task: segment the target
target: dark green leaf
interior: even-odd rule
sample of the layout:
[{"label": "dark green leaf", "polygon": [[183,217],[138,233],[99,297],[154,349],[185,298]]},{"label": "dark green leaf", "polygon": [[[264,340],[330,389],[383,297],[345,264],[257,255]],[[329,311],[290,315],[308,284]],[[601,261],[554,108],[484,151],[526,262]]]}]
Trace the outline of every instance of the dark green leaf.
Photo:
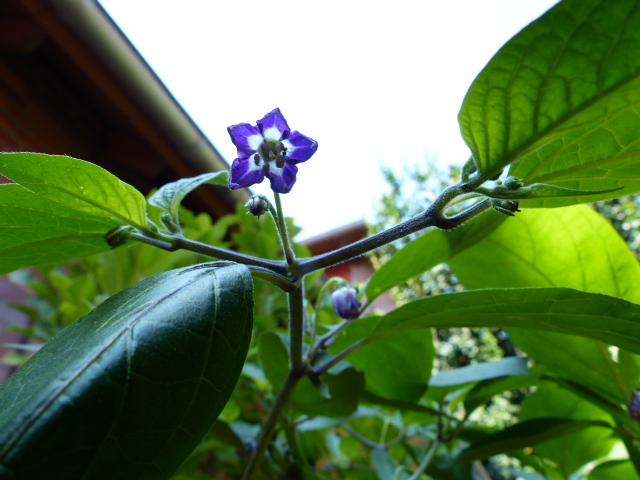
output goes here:
[{"label": "dark green leaf", "polygon": [[516,288],[512,289],[490,289],[448,294],[421,299],[407,304],[385,315],[367,340],[368,343],[402,331],[423,328],[436,328],[489,326],[501,328],[517,327],[575,335],[596,339],[627,349],[635,353],[640,353],[640,306],[619,298],[564,288]]},{"label": "dark green leaf", "polygon": [[150,204],[160,208],[169,213],[177,220],[179,207],[184,198],[191,192],[200,186],[206,183],[224,185],[228,184],[228,180],[229,172],[225,171],[207,173],[194,177],[181,179],[164,185],[154,194],[147,200]]},{"label": "dark green leaf", "polygon": [[265,375],[271,384],[275,393],[281,390],[289,373],[289,358],[287,346],[279,334],[272,331],[268,331],[259,336],[258,347],[259,355],[263,370]]},{"label": "dark green leaf", "polygon": [[0,227],[2,231],[0,238],[0,275],[25,267],[56,263],[71,259],[111,250],[104,237],[107,233],[122,223],[110,218],[97,216],[77,211],[55,202],[43,198],[16,184],[2,184],[0,188]]},{"label": "dark green leaf", "polygon": [[489,211],[473,219],[452,231],[446,231],[435,229],[430,230],[400,250],[372,276],[366,288],[366,294],[369,301],[371,301],[387,290],[446,261],[482,239],[501,224],[507,217],[494,211]]},{"label": "dark green leaf", "polygon": [[[572,433],[561,439],[548,439],[533,448],[537,454],[554,462],[563,478],[568,478],[579,468],[608,454],[616,441],[613,430],[598,427]],[[555,384],[547,382],[541,382],[536,391],[527,397],[521,405],[520,418],[523,422],[537,422],[549,417],[560,417],[568,420],[581,421],[603,422],[607,424],[612,424],[611,417],[599,408]]]},{"label": "dark green leaf", "polygon": [[209,430],[231,395],[242,369],[252,332],[252,282],[248,269],[240,265],[214,263],[185,268],[156,275],[112,297],[55,337],[0,387],[0,473],[0,477],[31,479],[55,478],[128,479],[167,479]]},{"label": "dark green leaf", "polygon": [[451,371],[443,372],[433,375],[429,383],[430,386],[441,387],[460,385],[467,383],[480,381],[500,377],[514,375],[528,375],[529,371],[527,365],[528,359],[523,357],[506,357],[500,360],[476,364],[462,367]]},{"label": "dark green leaf", "polygon": [[478,459],[484,459],[494,455],[536,445],[540,443],[576,432],[592,426],[610,427],[609,423],[602,421],[574,420],[563,418],[551,418],[550,417],[521,422],[496,433],[488,435],[475,442],[460,453],[459,462],[468,462]]},{"label": "dark green leaf", "polygon": [[578,197],[525,201],[521,206],[554,207],[594,201],[640,191],[640,169],[637,164],[640,151],[640,58],[636,53],[640,48],[640,10],[635,0],[564,0],[523,30],[502,47],[474,81],[464,100],[459,116],[462,133],[484,178],[490,178],[513,162],[510,174],[522,179],[528,184],[542,183],[583,190],[625,189],[618,192]]},{"label": "dark green leaf", "polygon": [[32,153],[0,153],[0,174],[4,175],[45,199],[62,204],[74,210],[103,217],[114,218],[139,228],[144,228],[146,223],[145,200],[141,193],[97,165],[70,157]]}]

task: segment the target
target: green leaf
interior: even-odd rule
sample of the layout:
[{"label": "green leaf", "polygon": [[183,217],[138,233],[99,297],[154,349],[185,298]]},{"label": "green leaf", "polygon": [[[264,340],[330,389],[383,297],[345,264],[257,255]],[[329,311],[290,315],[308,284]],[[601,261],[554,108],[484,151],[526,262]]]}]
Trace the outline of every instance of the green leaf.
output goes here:
[{"label": "green leaf", "polygon": [[482,239],[501,224],[507,217],[494,211],[488,211],[452,231],[446,231],[435,229],[428,230],[425,234],[408,244],[398,252],[372,276],[366,288],[366,295],[370,302],[389,289],[446,261]]},{"label": "green leaf", "polygon": [[562,418],[546,417],[528,421],[524,421],[493,434],[488,435],[473,443],[460,453],[458,461],[467,463],[474,460],[487,458],[491,456],[537,445],[543,442],[583,430],[594,426],[611,428],[609,424],[603,421],[577,420]]},{"label": "green leaf", "polygon": [[439,373],[432,376],[428,385],[438,387],[444,387],[460,385],[467,383],[474,382],[512,375],[529,375],[529,370],[527,365],[528,359],[523,357],[515,357],[511,356],[495,361],[478,363],[478,364],[466,366],[449,371]]},{"label": "green leaf", "polygon": [[[525,211],[501,225],[484,239],[449,261],[452,270],[465,286],[472,289],[487,288],[563,286],[622,297],[634,302],[640,302],[640,294],[636,279],[640,277],[640,265],[625,242],[605,219],[586,205],[562,209]],[[510,329],[509,334],[518,346],[557,374],[569,379],[579,381],[626,403],[631,393],[617,363],[613,361],[606,345],[586,339],[559,335],[552,332]]]},{"label": "green leaf", "polygon": [[615,197],[640,191],[640,169],[638,165],[640,150],[640,58],[636,53],[640,47],[640,10],[635,0],[604,1],[600,0],[565,0],[558,4],[515,36],[500,49],[474,81],[465,98],[459,116],[463,137],[471,149],[477,166],[484,178],[490,178],[512,163],[510,174],[524,180],[526,184],[542,183],[583,190],[600,190],[624,187],[622,191],[587,196],[525,201],[523,207],[557,207]]},{"label": "green leaf", "polygon": [[32,153],[0,153],[0,174],[4,175],[38,195],[51,201],[60,203],[74,210],[103,217],[114,218],[138,228],[144,228],[146,223],[145,200],[141,193],[97,165],[70,157]]},{"label": "green leaf", "polygon": [[359,401],[364,391],[365,381],[364,374],[345,363],[341,366],[336,366],[321,377],[322,384],[316,385],[307,377],[303,378],[297,386],[293,396],[293,404],[299,411],[308,415],[319,415],[338,418],[350,415],[357,410]]},{"label": "green leaf", "polygon": [[289,359],[287,346],[281,337],[276,332],[268,331],[259,336],[258,343],[258,351],[261,364],[265,375],[271,384],[275,393],[281,390],[289,373]]},{"label": "green leaf", "polygon": [[[598,427],[572,433],[563,439],[548,439],[534,448],[535,453],[556,463],[558,469],[564,478],[568,478],[571,474],[584,465],[608,454],[616,441],[611,430]],[[526,398],[521,405],[520,416],[521,421],[528,422],[538,422],[552,416],[577,421],[603,422],[607,425],[612,424],[610,416],[597,407],[555,384],[547,382],[541,382],[537,390]]]},{"label": "green leaf", "polygon": [[510,289],[491,289],[470,291],[425,298],[404,305],[384,316],[367,339],[369,343],[396,333],[413,329],[486,326],[502,328],[517,327],[582,336],[607,342],[640,354],[640,306],[622,299],[605,295],[564,288],[514,288]]},{"label": "green leaf", "polygon": [[212,184],[227,185],[228,181],[229,172],[225,171],[207,173],[194,177],[181,179],[177,181],[166,184],[150,197],[147,201],[152,205],[158,207],[171,214],[174,219],[177,219],[180,205],[184,198],[191,192],[200,186],[206,183]]},{"label": "green leaf", "polygon": [[111,250],[104,237],[110,230],[122,224],[115,220],[72,210],[63,205],[43,198],[16,184],[2,184],[0,188],[0,227],[2,231],[0,238],[0,275],[25,267],[56,263],[71,259]]},{"label": "green leaf", "polygon": [[478,187],[475,192],[491,198],[515,200],[537,199],[561,197],[571,197],[609,193],[621,190],[622,187],[605,190],[584,190],[560,187],[559,186],[542,184],[533,184],[515,190],[509,189],[503,186],[499,186],[492,188]]},{"label": "green leaf", "polygon": [[640,478],[636,472],[632,462],[625,460],[613,460],[598,464],[587,476],[587,480],[639,480]]},{"label": "green leaf", "polygon": [[248,269],[241,265],[208,263],[156,275],[112,297],[50,341],[0,387],[0,477],[23,478],[70,478],[167,479],[182,462],[210,428],[228,400],[240,375],[250,342],[252,327],[252,281]]},{"label": "green leaf", "polygon": [[[404,332],[381,340],[373,347],[365,347],[356,351],[348,356],[348,361],[357,368],[364,372],[366,381],[366,390],[375,395],[389,399],[410,402],[417,402],[425,392],[431,375],[432,366],[435,355],[432,334],[428,329],[421,332]],[[338,336],[328,351],[337,354],[359,340],[370,335],[377,323],[376,318],[369,317],[358,322]]]},{"label": "green leaf", "polygon": [[475,385],[467,394],[464,399],[464,404],[466,412],[470,413],[483,404],[487,403],[494,396],[507,391],[514,391],[531,387],[536,385],[539,381],[540,371],[540,367],[535,367],[530,370],[530,375],[513,375],[505,377],[500,377],[482,381]]}]

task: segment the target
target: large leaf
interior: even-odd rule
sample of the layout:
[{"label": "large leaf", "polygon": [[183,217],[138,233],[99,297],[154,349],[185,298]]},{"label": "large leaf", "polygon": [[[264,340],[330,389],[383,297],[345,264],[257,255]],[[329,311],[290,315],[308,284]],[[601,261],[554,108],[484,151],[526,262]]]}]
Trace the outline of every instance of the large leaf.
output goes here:
[{"label": "large leaf", "polygon": [[55,337],[0,387],[0,477],[28,479],[59,478],[124,479],[167,479],[208,431],[228,400],[241,372],[248,348],[252,329],[252,282],[248,269],[240,265],[210,263],[163,273],[150,278],[114,296]]},{"label": "large leaf", "polygon": [[460,453],[459,462],[465,462],[487,458],[491,456],[533,446],[543,442],[567,435],[595,426],[609,428],[609,424],[603,421],[575,420],[562,418],[544,417],[529,421],[524,421],[500,431],[486,436],[475,442]]},{"label": "large leaf", "polygon": [[524,29],[501,48],[474,81],[465,98],[459,116],[463,137],[471,149],[477,166],[485,178],[491,177],[515,161],[509,173],[523,179],[527,184],[542,183],[586,190],[599,190],[625,187],[622,191],[587,196],[524,201],[522,207],[556,207],[620,196],[640,191],[640,57],[636,54],[640,47],[640,7],[635,0],[564,0]]},{"label": "large leaf", "polygon": [[[585,464],[598,459],[608,454],[616,441],[611,429],[597,427],[578,432],[573,432],[570,436],[560,439],[548,439],[543,443],[533,448],[536,453],[555,462],[564,478],[568,478],[576,470]],[[610,416],[590,403],[555,384],[544,382],[539,385],[537,390],[526,398],[521,406],[520,415],[521,421],[537,423],[551,416],[582,422],[586,421],[611,423]]]},{"label": "large leaf", "polygon": [[105,234],[122,223],[110,218],[100,217],[70,209],[65,206],[38,196],[21,186],[14,184],[2,184],[0,188],[0,227],[2,231],[0,238],[0,275],[25,267],[54,263],[106,251],[111,248],[105,240]]},{"label": "large leaf", "polygon": [[636,472],[632,462],[627,460],[612,460],[598,464],[587,476],[587,480],[639,480],[640,478]]},{"label": "large leaf", "polygon": [[527,365],[528,359],[524,357],[515,357],[511,356],[496,361],[484,362],[473,365],[464,366],[450,371],[443,372],[433,375],[429,383],[430,386],[443,387],[461,385],[466,383],[475,382],[507,376],[516,375],[520,376],[529,374],[529,370]]},{"label": "large leaf", "polygon": [[[640,276],[640,265],[627,245],[607,221],[586,205],[562,209],[525,211],[501,225],[484,239],[449,261],[452,270],[465,286],[472,289],[485,288],[563,286],[622,297],[634,302],[640,302],[640,291],[637,287],[637,280]],[[591,386],[626,403],[631,393],[628,382],[634,380],[623,375],[617,363],[613,361],[607,345],[586,339],[555,334],[551,332],[510,329],[512,340],[522,349],[556,373]]]},{"label": "large leaf", "polygon": [[228,177],[229,173],[225,171],[207,173],[194,177],[181,179],[175,182],[169,183],[163,186],[148,199],[149,203],[170,213],[173,218],[177,219],[180,205],[186,195],[205,183],[223,185],[228,183]]},{"label": "large leaf", "polygon": [[[432,334],[428,329],[421,332],[404,332],[381,340],[373,346],[360,349],[349,355],[348,361],[365,374],[367,392],[388,399],[409,402],[417,402],[427,389],[435,355]],[[337,354],[360,339],[369,335],[376,325],[375,318],[369,318],[355,324],[349,329],[338,336],[336,340],[328,350],[332,353]]]},{"label": "large leaf", "polygon": [[554,332],[587,337],[604,341],[640,354],[640,305],[615,297],[565,288],[515,288],[511,289],[489,289],[447,294],[421,299],[407,304],[385,315],[367,339],[367,343],[404,331],[425,328],[474,327],[486,326],[502,328],[525,327],[532,330]]},{"label": "large leaf", "polygon": [[110,217],[143,229],[146,223],[145,200],[140,192],[97,165],[70,157],[32,153],[0,153],[0,174],[4,175],[35,193],[51,201],[61,203],[72,209],[98,216]]},{"label": "large leaf", "polygon": [[446,261],[482,239],[501,224],[507,218],[503,215],[494,211],[488,211],[452,231],[446,231],[435,229],[430,230],[408,244],[400,250],[372,276],[366,288],[367,299],[371,301],[381,294],[393,287]]}]

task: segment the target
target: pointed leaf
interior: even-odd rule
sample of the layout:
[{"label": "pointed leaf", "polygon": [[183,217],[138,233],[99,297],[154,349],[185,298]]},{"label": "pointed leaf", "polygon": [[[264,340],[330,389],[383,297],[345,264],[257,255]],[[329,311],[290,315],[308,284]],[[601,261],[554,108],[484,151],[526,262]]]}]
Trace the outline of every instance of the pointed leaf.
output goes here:
[{"label": "pointed leaf", "polygon": [[522,207],[556,207],[616,197],[640,191],[640,58],[636,53],[640,48],[640,8],[635,0],[564,0],[520,32],[501,48],[474,81],[465,98],[459,116],[462,133],[484,178],[490,178],[512,163],[510,174],[522,179],[528,184],[542,183],[583,190],[603,190],[624,187],[622,191],[593,195],[524,201]]},{"label": "pointed leaf", "polygon": [[502,328],[517,327],[582,336],[601,340],[640,354],[640,305],[615,297],[565,288],[514,288],[510,289],[489,289],[447,294],[417,300],[400,307],[384,316],[367,339],[367,343],[403,331],[421,328],[439,328],[488,326]]},{"label": "pointed leaf", "polygon": [[488,435],[473,443],[460,453],[458,462],[468,462],[479,459],[485,459],[491,456],[533,446],[546,441],[574,433],[589,427],[595,426],[612,428],[605,421],[574,420],[563,418],[552,418],[546,417],[522,422],[493,434]]},{"label": "pointed leaf", "polygon": [[177,218],[180,205],[186,195],[205,183],[213,184],[228,185],[228,180],[229,172],[225,171],[207,173],[194,177],[181,179],[177,181],[169,183],[163,186],[154,194],[148,200],[149,203],[170,213],[172,217]]},{"label": "pointed leaf", "polygon": [[124,480],[145,478],[166,479],[182,462],[210,428],[228,400],[240,375],[249,345],[252,328],[252,282],[248,269],[241,265],[210,263],[159,274],[115,295],[55,337],[0,387],[0,477],[23,478],[116,478]]},{"label": "pointed leaf", "polygon": [[122,224],[116,220],[73,210],[65,206],[41,197],[16,184],[2,184],[0,188],[0,227],[2,231],[0,238],[0,276],[20,268],[61,262],[67,260],[95,254],[112,249],[105,240],[105,236],[110,230]]},{"label": "pointed leaf", "polygon": [[429,383],[430,386],[441,387],[453,386],[473,382],[477,382],[494,378],[513,375],[529,375],[529,370],[527,365],[528,359],[523,357],[506,357],[500,360],[488,362],[484,362],[473,365],[466,366],[450,371],[443,372],[433,375]]},{"label": "pointed leaf", "polygon": [[446,231],[435,229],[429,230],[424,234],[408,244],[398,252],[372,276],[366,288],[367,299],[371,301],[389,289],[446,261],[482,239],[501,224],[507,218],[503,215],[494,211],[488,211],[452,231]]},{"label": "pointed leaf", "polygon": [[40,196],[54,202],[60,203],[72,209],[98,216],[114,218],[138,228],[144,228],[146,222],[145,199],[140,192],[97,165],[70,157],[35,153],[0,153],[0,174],[4,175]]}]

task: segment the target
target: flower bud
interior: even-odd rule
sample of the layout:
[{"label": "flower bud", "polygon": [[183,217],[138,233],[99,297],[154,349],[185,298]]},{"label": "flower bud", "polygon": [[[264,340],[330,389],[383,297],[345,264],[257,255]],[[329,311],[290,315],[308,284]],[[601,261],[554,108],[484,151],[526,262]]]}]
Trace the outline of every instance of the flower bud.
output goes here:
[{"label": "flower bud", "polygon": [[340,318],[349,319],[354,319],[358,317],[360,308],[360,303],[357,298],[357,292],[355,288],[351,287],[343,287],[332,293],[332,300],[334,309]]},{"label": "flower bud", "polygon": [[516,177],[512,176],[508,176],[504,181],[503,184],[507,189],[511,191],[515,191],[523,187],[524,187],[524,182],[520,179]]},{"label": "flower bud", "polygon": [[132,227],[127,225],[117,227],[108,232],[105,236],[106,241],[110,247],[115,248],[124,245],[130,238]]},{"label": "flower bud", "polygon": [[267,212],[269,205],[268,201],[264,197],[260,196],[253,196],[245,205],[245,206],[253,216],[259,217]]},{"label": "flower bud", "polygon": [[640,391],[637,390],[633,392],[630,400],[628,410],[628,415],[632,420],[636,421],[640,421]]}]

